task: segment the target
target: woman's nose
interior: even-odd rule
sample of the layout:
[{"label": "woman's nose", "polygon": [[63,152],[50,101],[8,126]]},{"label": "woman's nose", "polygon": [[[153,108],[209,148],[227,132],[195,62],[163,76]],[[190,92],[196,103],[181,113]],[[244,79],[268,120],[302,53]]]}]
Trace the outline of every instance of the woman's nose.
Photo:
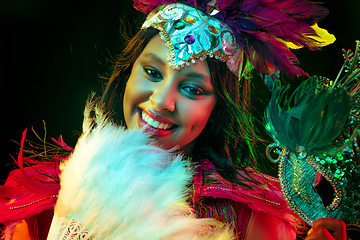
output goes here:
[{"label": "woman's nose", "polygon": [[170,82],[166,82],[166,80],[164,80],[164,81],[156,83],[152,93],[149,99],[152,104],[154,108],[154,110],[161,111],[168,111],[173,112],[175,109],[175,103],[176,93],[174,90],[174,85]]}]

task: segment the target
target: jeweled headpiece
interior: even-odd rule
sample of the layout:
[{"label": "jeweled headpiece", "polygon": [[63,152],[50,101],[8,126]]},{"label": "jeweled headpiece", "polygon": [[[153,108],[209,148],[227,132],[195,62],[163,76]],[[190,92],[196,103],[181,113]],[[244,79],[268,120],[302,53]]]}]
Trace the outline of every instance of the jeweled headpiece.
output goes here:
[{"label": "jeweled headpiece", "polygon": [[255,68],[259,71],[262,76],[269,75],[275,75],[280,71],[290,76],[307,76],[307,74],[297,66],[298,61],[295,55],[290,51],[288,47],[297,48],[304,46],[314,51],[322,46],[332,43],[335,39],[333,35],[328,34],[326,30],[318,28],[316,24],[328,13],[327,9],[306,0],[275,0],[271,1],[263,0],[186,0],[182,1],[170,0],[134,0],[135,8],[149,15],[142,28],[154,27],[159,30],[168,50],[169,65],[176,70],[191,63],[195,63],[197,59],[202,60],[207,57],[213,57],[226,62],[230,70],[236,75],[240,75],[244,64],[248,61]]},{"label": "jeweled headpiece", "polygon": [[165,41],[165,44],[169,51],[168,58],[170,66],[175,70],[190,64],[190,62],[195,63],[196,58],[202,60],[208,56],[213,57],[222,61],[226,61],[229,68],[234,72],[238,71],[239,64],[235,61],[239,58],[239,48],[231,29],[226,25],[222,23],[218,20],[195,8],[181,3],[177,3],[166,6],[143,23],[142,28],[154,27],[160,31],[161,38]]}]

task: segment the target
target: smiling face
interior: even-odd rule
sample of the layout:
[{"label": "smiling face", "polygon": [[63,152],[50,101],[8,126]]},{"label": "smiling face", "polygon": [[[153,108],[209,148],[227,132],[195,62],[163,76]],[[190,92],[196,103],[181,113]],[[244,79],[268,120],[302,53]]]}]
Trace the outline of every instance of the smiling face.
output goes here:
[{"label": "smiling face", "polygon": [[159,36],[155,36],[147,45],[134,64],[132,71],[127,83],[124,96],[123,108],[125,120],[127,127],[131,129],[137,129],[143,127],[155,137],[163,148],[167,149],[175,147],[179,147],[186,155],[190,155],[195,143],[196,138],[204,128],[215,105],[216,101],[213,87],[211,83],[209,70],[206,61],[197,61],[193,64],[180,70],[174,70],[169,67],[167,57],[167,49]]}]

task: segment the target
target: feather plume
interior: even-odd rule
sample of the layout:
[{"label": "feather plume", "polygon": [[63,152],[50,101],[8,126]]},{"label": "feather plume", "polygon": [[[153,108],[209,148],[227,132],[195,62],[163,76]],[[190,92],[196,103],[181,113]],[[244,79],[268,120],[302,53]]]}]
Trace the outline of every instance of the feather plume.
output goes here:
[{"label": "feather plume", "polygon": [[289,76],[309,76],[297,66],[298,60],[283,41],[290,42],[297,46],[305,46],[311,50],[315,50],[319,49],[319,43],[313,37],[318,36],[315,30],[311,26],[324,18],[328,13],[327,9],[309,1],[303,0],[250,0],[219,0],[218,3],[220,11],[215,17],[223,21],[230,26],[234,33],[240,47],[244,49],[251,62],[262,75],[271,75],[275,72],[280,71]]},{"label": "feather plume", "polygon": [[220,223],[212,219],[196,219],[185,200],[188,196],[186,185],[191,181],[193,172],[181,155],[175,155],[169,151],[161,149],[141,130],[126,130],[110,122],[100,108],[91,104],[85,109],[85,114],[94,113],[93,116],[85,115],[83,134],[79,139],[74,151],[64,166],[61,176],[61,188],[55,210],[56,216],[49,234],[53,237],[67,231],[67,227],[61,230],[61,224],[84,227],[93,239],[234,239],[231,231]]},{"label": "feather plume", "polygon": [[[319,35],[315,24],[320,21],[328,14],[328,10],[317,3],[305,0],[217,0],[214,6],[209,6],[210,0],[185,0],[181,1],[171,0],[134,0],[134,4],[135,8],[147,14],[156,7],[177,2],[183,2],[206,12],[215,7],[219,12],[213,16],[226,24],[231,28],[240,47],[246,54],[252,65],[258,70],[261,75],[269,75],[275,77],[277,72],[281,72],[291,77],[298,76],[309,76],[298,66],[299,62],[295,55],[289,50],[288,45],[299,47],[305,47],[311,50],[317,50],[322,46],[332,43],[335,39],[334,35],[326,34]],[[331,41],[325,41],[321,38],[324,36],[331,39]]]},{"label": "feather plume", "polygon": [[291,151],[296,153],[296,147],[303,146],[309,154],[318,154],[322,152],[326,152],[331,151],[331,145],[336,137],[340,134],[346,123],[349,116],[350,102],[350,96],[344,88],[338,88],[330,90],[324,89],[316,93],[317,77],[311,77],[300,85],[288,99],[286,96],[289,90],[289,86],[281,87],[279,79],[274,82],[273,93],[271,101],[267,109],[266,121],[271,127],[271,133],[277,141]]},{"label": "feather plume", "polygon": [[[356,41],[356,46],[354,54],[350,50],[344,53],[344,57],[345,61],[337,77],[334,81],[322,77],[318,78],[314,76],[301,83],[289,98],[287,96],[289,90],[289,86],[282,87],[279,80],[275,81],[271,100],[267,109],[266,120],[266,125],[270,126],[270,133],[278,142],[289,150],[295,152],[296,147],[303,146],[309,154],[328,153],[345,146],[336,146],[334,141],[341,133],[345,128],[350,128],[350,132],[354,132],[353,137],[356,135],[359,127],[359,107],[360,85],[359,81],[360,73],[360,41]],[[345,69],[347,69],[344,76],[340,77]],[[342,140],[337,144],[344,144]]]}]

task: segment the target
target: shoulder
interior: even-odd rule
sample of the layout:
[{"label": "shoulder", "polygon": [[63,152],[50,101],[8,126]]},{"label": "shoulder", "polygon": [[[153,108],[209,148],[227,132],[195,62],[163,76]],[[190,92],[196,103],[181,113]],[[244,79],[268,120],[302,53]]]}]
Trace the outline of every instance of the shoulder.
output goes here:
[{"label": "shoulder", "polygon": [[[220,176],[211,162],[206,159],[202,159],[195,172],[194,180],[195,188],[195,198],[211,196],[212,197],[229,198],[238,202],[247,203],[252,208],[257,209],[254,205],[261,202],[267,205],[265,207],[283,208],[288,206],[282,195],[281,188],[278,179],[248,168],[248,175],[260,184],[256,184],[250,181],[244,182],[250,188],[231,183]],[[245,173],[239,172],[240,175],[246,175]]]},{"label": "shoulder", "polygon": [[[256,229],[264,227],[263,232],[285,227],[286,231],[288,230],[293,233],[297,231],[297,226],[303,222],[298,217],[289,207],[282,193],[278,179],[248,168],[248,174],[261,184],[256,185],[250,181],[246,184],[252,187],[251,189],[231,183],[221,177],[216,171],[212,163],[206,159],[200,161],[200,164],[196,171],[194,179],[194,185],[195,189],[194,194],[194,199],[196,200],[202,197],[223,198],[232,199],[239,219],[243,219],[243,223],[249,226],[245,229]],[[262,219],[267,219],[279,227],[267,227]]]}]

